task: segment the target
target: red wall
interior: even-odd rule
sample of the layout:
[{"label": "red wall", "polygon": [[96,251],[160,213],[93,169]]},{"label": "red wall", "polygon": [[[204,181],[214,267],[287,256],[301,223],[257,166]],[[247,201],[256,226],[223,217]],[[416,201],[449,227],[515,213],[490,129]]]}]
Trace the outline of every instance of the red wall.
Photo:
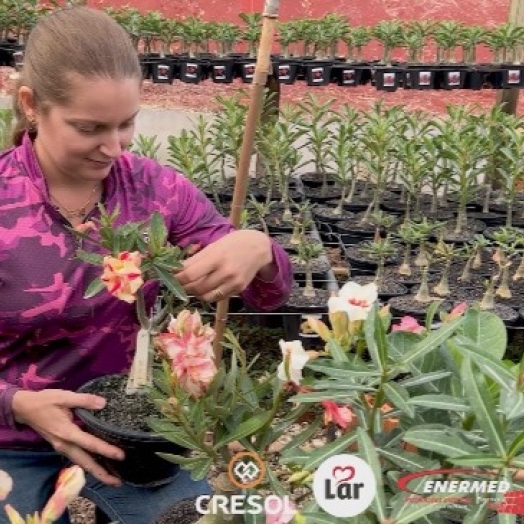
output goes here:
[{"label": "red wall", "polygon": [[[379,20],[396,18],[404,20],[425,19],[454,19],[470,24],[488,25],[501,23],[507,20],[509,0],[280,0],[280,19],[319,17],[329,13],[348,14],[351,25],[373,25]],[[206,20],[227,21],[239,22],[238,13],[245,12],[262,11],[265,0],[87,0],[91,6],[105,6],[110,5],[117,7],[128,5],[138,7],[141,11],[150,10],[160,10],[167,16],[177,18],[182,16],[193,15],[199,16]]]}]

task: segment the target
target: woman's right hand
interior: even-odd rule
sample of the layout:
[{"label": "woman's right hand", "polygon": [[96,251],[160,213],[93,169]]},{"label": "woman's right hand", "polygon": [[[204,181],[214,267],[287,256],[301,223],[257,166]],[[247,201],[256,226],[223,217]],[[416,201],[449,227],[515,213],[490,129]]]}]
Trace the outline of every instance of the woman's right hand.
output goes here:
[{"label": "woman's right hand", "polygon": [[94,460],[92,453],[119,460],[125,458],[122,450],[100,439],[81,430],[73,421],[73,408],[83,408],[91,410],[102,409],[105,405],[105,398],[94,395],[57,389],[49,389],[40,391],[28,391],[24,390],[16,392],[13,398],[12,408],[16,421],[31,427],[45,438],[53,447],[56,451],[69,458],[73,462],[102,482],[116,487],[121,485],[121,481],[107,472],[103,467]]}]

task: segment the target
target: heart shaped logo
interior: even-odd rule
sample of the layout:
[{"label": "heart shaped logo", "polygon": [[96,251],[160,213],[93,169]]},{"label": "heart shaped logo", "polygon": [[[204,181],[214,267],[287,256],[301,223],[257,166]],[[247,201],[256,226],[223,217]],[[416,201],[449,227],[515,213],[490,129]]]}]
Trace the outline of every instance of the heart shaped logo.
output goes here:
[{"label": "heart shaped logo", "polygon": [[332,473],[333,478],[335,479],[338,485],[339,483],[351,480],[355,475],[355,468],[351,466],[341,467],[343,466],[337,466],[333,468]]}]

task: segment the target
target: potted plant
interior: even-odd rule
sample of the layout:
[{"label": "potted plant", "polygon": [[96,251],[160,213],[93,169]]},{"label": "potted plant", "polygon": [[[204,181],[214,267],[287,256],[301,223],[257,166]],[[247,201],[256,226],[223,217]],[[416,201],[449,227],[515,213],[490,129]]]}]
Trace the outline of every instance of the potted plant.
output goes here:
[{"label": "potted plant", "polygon": [[397,19],[380,21],[377,25],[372,28],[372,36],[381,43],[383,48],[382,57],[380,64],[374,68],[375,84],[378,90],[394,91],[398,88],[403,75],[403,69],[392,63],[392,51],[402,43],[403,33],[402,23]]},{"label": "potted plant", "polygon": [[366,26],[360,26],[350,27],[348,25],[340,38],[346,46],[346,58],[345,62],[339,62],[334,64],[334,77],[338,79],[339,86],[351,87],[367,83],[371,78],[371,74],[369,68],[369,64],[363,61],[363,49],[372,39],[370,29]]},{"label": "potted plant", "polygon": [[180,65],[180,80],[186,83],[193,83],[197,84],[207,76],[207,62],[206,58],[200,56],[204,45],[208,41],[209,27],[208,23],[195,17],[188,17],[180,24],[180,36],[182,40],[185,52],[187,50],[187,56],[179,56],[178,61]]},{"label": "potted plant", "polygon": [[[237,63],[232,55],[233,53],[233,47],[240,38],[241,34],[241,30],[236,24],[225,22],[218,22],[212,26],[212,36],[217,45],[217,57],[211,59],[211,74],[212,80],[216,83],[231,83],[236,73],[235,68]],[[243,75],[241,71],[239,76]]]},{"label": "potted plant", "polygon": [[440,68],[439,83],[440,87],[444,89],[461,89],[464,85],[468,71],[468,67],[464,65],[457,65],[455,53],[460,44],[463,39],[463,32],[464,24],[454,21],[444,20],[437,23],[433,37],[437,46],[437,62]]},{"label": "potted plant", "polygon": [[434,33],[435,26],[435,22],[430,20],[417,20],[405,24],[402,34],[402,45],[408,50],[408,57],[404,80],[405,87],[410,87],[414,89],[434,89],[435,83],[438,70],[434,66],[424,63],[423,55],[427,41]]},{"label": "potted plant", "polygon": [[[144,393],[151,380],[153,355],[151,351],[152,337],[162,330],[175,302],[187,302],[187,296],[175,277],[173,271],[182,268],[183,250],[167,243],[167,230],[160,214],[154,213],[148,223],[129,223],[115,228],[118,210],[109,214],[100,204],[101,218],[80,228],[71,230],[81,241],[81,247],[77,252],[78,257],[88,263],[100,266],[103,271],[88,287],[84,294],[87,298],[101,292],[110,292],[117,298],[136,305],[137,320],[140,326],[133,364],[129,376],[121,375],[102,377],[84,385],[80,391],[102,394],[108,398],[106,408],[100,412],[78,409],[77,414],[90,432],[124,449],[126,454],[125,461],[106,459],[105,466],[130,483],[142,485],[157,485],[169,481],[176,473],[176,468],[157,456],[157,452],[186,452],[166,439],[152,433],[144,422],[143,417],[155,407]],[[153,312],[146,310],[146,293],[150,295],[155,284],[161,284],[165,292],[163,300]]]}]

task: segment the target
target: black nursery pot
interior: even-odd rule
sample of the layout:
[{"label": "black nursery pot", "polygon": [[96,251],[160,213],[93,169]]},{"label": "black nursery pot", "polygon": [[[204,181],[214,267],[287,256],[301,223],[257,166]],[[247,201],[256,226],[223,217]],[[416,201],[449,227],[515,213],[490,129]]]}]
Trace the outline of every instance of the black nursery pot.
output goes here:
[{"label": "black nursery pot", "polygon": [[369,65],[354,64],[348,63],[335,63],[332,68],[331,77],[332,75],[332,81],[336,82],[339,86],[346,87],[354,87],[368,83],[371,79],[371,75]]},{"label": "black nursery pot", "polygon": [[464,88],[469,68],[465,66],[459,66],[446,65],[441,67],[438,76],[438,87],[448,90],[459,89]]},{"label": "black nursery pot", "polygon": [[[145,487],[153,487],[167,484],[175,478],[179,471],[179,465],[171,463],[156,454],[160,452],[181,455],[185,455],[187,450],[154,433],[130,430],[109,424],[97,418],[88,410],[78,407],[75,411],[78,418],[84,423],[87,432],[123,450],[125,454],[125,459],[121,461],[101,457],[97,457],[98,462],[110,472],[125,482],[131,485]],[[96,389],[96,382],[107,377],[101,377],[88,382],[77,391],[93,393]]]},{"label": "black nursery pot", "polygon": [[256,59],[252,58],[246,58],[242,59],[236,60],[234,67],[236,76],[242,78],[243,83],[252,83],[255,71],[256,63]]},{"label": "black nursery pot", "polygon": [[176,73],[175,74],[176,61],[170,58],[166,58],[162,59],[158,58],[159,59],[152,59],[150,63],[151,75],[153,83],[163,83],[172,84],[174,79],[175,79]]},{"label": "black nursery pot", "polygon": [[181,82],[198,84],[202,80],[206,78],[207,72],[207,68],[208,62],[197,58],[184,58],[179,58],[180,68],[180,78]]},{"label": "black nursery pot", "polygon": [[295,83],[299,72],[299,63],[295,60],[284,59],[280,58],[275,60],[273,64],[273,72],[275,79],[278,83],[290,85]]},{"label": "black nursery pot", "polygon": [[502,88],[519,88],[524,87],[524,65],[518,64],[504,64],[501,69],[502,69]]},{"label": "black nursery pot", "polygon": [[428,66],[420,65],[410,65],[404,72],[404,78],[403,80],[404,86],[419,90],[434,89],[437,71],[435,69]]},{"label": "black nursery pot", "polygon": [[235,63],[233,59],[229,58],[218,58],[210,61],[210,70],[211,78],[214,83],[232,83],[234,77],[235,69]]},{"label": "black nursery pot", "polygon": [[331,81],[331,72],[333,65],[332,61],[320,60],[306,61],[303,66],[306,81],[308,86],[323,86],[328,85]]},{"label": "black nursery pot", "polygon": [[404,69],[397,67],[380,66],[375,69],[375,83],[377,90],[386,91],[396,91],[400,85],[402,78],[403,80]]}]

